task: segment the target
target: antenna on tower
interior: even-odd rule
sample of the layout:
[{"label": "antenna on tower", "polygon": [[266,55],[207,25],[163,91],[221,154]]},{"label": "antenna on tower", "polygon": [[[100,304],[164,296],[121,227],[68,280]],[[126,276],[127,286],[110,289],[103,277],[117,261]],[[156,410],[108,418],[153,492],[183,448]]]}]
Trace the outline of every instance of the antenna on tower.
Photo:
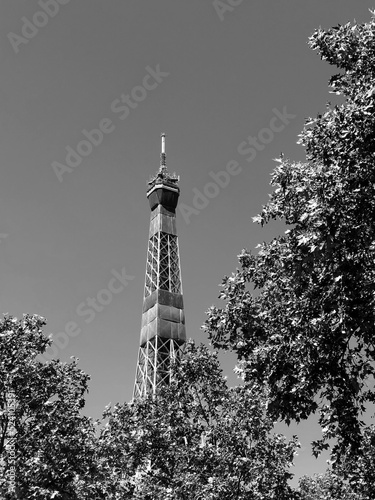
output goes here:
[{"label": "antenna on tower", "polygon": [[166,157],[165,142],[166,134],[163,132],[161,135],[161,148],[160,163],[160,167],[166,167]]},{"label": "antenna on tower", "polygon": [[161,145],[160,162],[160,166],[157,174],[151,177],[148,183],[150,187],[149,190],[153,188],[156,182],[160,184],[160,181],[169,183],[170,185],[179,183],[179,177],[175,173],[171,174],[168,172],[166,164],[166,134],[163,132],[161,135]]}]

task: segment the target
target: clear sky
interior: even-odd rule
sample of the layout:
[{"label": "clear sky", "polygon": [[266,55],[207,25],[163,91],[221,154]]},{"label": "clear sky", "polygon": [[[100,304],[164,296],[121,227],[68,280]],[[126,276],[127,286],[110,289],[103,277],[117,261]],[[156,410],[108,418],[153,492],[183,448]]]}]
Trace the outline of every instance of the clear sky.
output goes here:
[{"label": "clear sky", "polygon": [[[92,376],[85,412],[97,419],[106,404],[131,400],[139,339],[150,209],[146,197],[147,180],[159,169],[160,133],[167,132],[167,166],[180,175],[181,199],[177,217],[187,329],[187,334],[198,342],[207,340],[200,329],[205,319],[205,312],[217,299],[221,278],[235,270],[241,248],[254,249],[257,244],[284,230],[281,225],[263,229],[251,222],[268,198],[270,174],[280,152],[294,160],[304,160],[304,151],[296,142],[306,117],[324,111],[326,101],[331,98],[326,82],[335,71],[307,47],[307,37],[319,26],[326,28],[351,21],[368,22],[373,4],[365,0],[225,0],[221,3],[207,0],[57,0],[3,0],[0,4],[1,117],[0,122],[0,242],[1,310],[10,314],[35,313],[47,318],[46,334],[69,331],[68,343],[55,354],[64,361],[73,356],[80,358],[80,367]],[[308,442],[319,437],[319,430],[312,420],[287,431],[298,433],[303,446],[296,460],[295,475],[322,470],[325,461],[312,459]],[[234,385],[233,356],[223,356],[223,368]],[[221,176],[222,187],[212,177],[229,167],[232,173]],[[252,150],[245,143],[250,135],[258,140]],[[193,199],[198,191],[212,197],[202,200]]]}]

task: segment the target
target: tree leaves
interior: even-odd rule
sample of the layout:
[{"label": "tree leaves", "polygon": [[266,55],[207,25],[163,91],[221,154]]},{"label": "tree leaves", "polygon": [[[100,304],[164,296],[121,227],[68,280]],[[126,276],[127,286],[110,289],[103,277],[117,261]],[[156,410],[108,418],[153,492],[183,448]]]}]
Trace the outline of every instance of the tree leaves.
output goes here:
[{"label": "tree leaves", "polygon": [[[5,460],[6,468],[9,461],[10,450],[5,447],[5,442],[9,441],[7,395],[14,394],[16,405],[15,411],[16,475],[17,495],[21,498],[36,498],[40,500],[53,498],[73,500],[77,498],[75,483],[77,478],[90,476],[89,472],[93,467],[94,440],[95,430],[91,421],[80,413],[88,386],[88,376],[77,367],[77,360],[73,359],[71,363],[62,363],[56,360],[44,363],[37,360],[37,355],[43,353],[51,341],[44,336],[42,329],[46,321],[38,316],[24,315],[21,320],[6,315],[0,325],[0,332],[6,333],[0,337],[0,426],[0,456]],[[0,480],[0,491],[5,499],[11,498],[7,492],[7,481],[5,475]]]},{"label": "tree leaves", "polygon": [[291,475],[288,470],[297,446],[296,437],[288,442],[283,436],[272,433],[273,423],[265,417],[266,403],[264,392],[260,387],[253,385],[229,388],[220,368],[216,353],[210,353],[206,347],[188,344],[187,351],[179,366],[175,367],[174,382],[156,397],[116,406],[109,418],[108,426],[103,430],[100,439],[100,448],[103,453],[103,466],[108,473],[106,481],[113,486],[112,494],[123,494],[122,498],[182,499],[199,498],[240,499],[244,498],[280,499],[293,498],[293,493],[287,482]]},{"label": "tree leaves", "polygon": [[[326,429],[321,440],[314,444],[316,453],[325,448],[326,441],[334,437],[338,440],[333,453],[343,452],[348,447],[359,447],[361,442],[361,415],[373,396],[368,388],[374,377],[375,267],[374,241],[375,199],[375,108],[373,85],[375,74],[375,22],[373,18],[368,24],[339,26],[326,31],[319,29],[310,38],[310,48],[318,51],[322,58],[343,71],[332,78],[330,84],[334,91],[343,95],[346,100],[339,106],[328,106],[326,112],[306,122],[299,141],[306,149],[306,163],[292,162],[282,156],[278,161],[270,180],[275,191],[254,221],[263,225],[274,219],[282,219],[289,228],[284,235],[260,245],[256,256],[244,249],[239,256],[240,268],[229,278],[224,278],[220,298],[225,301],[225,308],[211,307],[204,327],[215,348],[231,349],[238,354],[245,378],[270,387],[268,415],[287,421],[303,419],[319,410],[321,426]],[[247,284],[255,289],[254,294],[248,291]]]}]

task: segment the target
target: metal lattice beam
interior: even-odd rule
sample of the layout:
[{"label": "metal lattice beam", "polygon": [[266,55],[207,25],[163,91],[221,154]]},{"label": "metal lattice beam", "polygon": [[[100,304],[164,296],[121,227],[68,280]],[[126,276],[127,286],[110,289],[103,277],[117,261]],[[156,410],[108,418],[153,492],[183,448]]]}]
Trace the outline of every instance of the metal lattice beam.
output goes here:
[{"label": "metal lattice beam", "polygon": [[183,353],[184,346],[172,339],[163,339],[157,336],[138,349],[139,350],[136,377],[133,397],[138,398],[143,397],[147,394],[155,394],[158,389],[169,384],[171,380],[172,368],[173,363],[178,362]]},{"label": "metal lattice beam", "polygon": [[170,292],[182,294],[180,271],[178,241],[177,235],[170,234],[163,232],[158,232],[150,237],[149,241],[147,257],[146,274],[144,297],[148,296],[154,291],[158,289],[170,291]]}]

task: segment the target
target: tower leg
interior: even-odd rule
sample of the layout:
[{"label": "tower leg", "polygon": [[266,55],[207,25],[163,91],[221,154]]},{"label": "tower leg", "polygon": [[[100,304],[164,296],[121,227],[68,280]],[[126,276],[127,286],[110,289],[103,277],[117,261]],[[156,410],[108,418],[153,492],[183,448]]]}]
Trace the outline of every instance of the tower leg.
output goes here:
[{"label": "tower leg", "polygon": [[133,398],[140,398],[150,393],[155,395],[160,387],[169,385],[171,381],[172,369],[173,364],[179,361],[182,355],[184,346],[173,339],[164,339],[157,336],[152,339],[147,341],[145,345],[140,347],[138,357],[136,377],[134,389]]}]

